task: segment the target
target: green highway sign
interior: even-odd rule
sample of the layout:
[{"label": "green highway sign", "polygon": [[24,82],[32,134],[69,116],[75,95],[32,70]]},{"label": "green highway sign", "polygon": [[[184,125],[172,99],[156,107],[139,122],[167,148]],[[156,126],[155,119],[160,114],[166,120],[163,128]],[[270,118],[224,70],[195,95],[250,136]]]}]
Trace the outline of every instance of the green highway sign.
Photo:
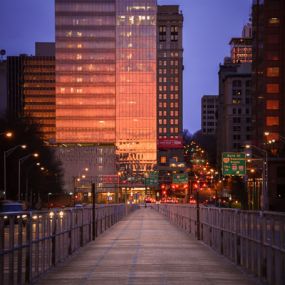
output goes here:
[{"label": "green highway sign", "polygon": [[237,176],[242,176],[246,175],[246,154],[244,153],[240,153],[226,152],[222,154],[222,172],[224,176],[228,175]]},{"label": "green highway sign", "polygon": [[184,184],[188,183],[188,174],[184,173],[180,174],[173,174],[173,177],[172,182],[175,184]]},{"label": "green highway sign", "polygon": [[148,186],[157,186],[158,184],[158,172],[150,172],[148,176],[148,177],[145,178],[145,185]]}]

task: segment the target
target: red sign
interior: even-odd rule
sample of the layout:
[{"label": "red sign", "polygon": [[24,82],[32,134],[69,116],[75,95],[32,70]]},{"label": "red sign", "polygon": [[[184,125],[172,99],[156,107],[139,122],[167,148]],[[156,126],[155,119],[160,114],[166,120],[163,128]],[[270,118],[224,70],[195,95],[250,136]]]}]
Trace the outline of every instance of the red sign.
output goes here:
[{"label": "red sign", "polygon": [[100,175],[100,179],[101,177],[100,182],[103,183],[110,184],[114,184],[118,182],[118,176],[116,175]]},{"label": "red sign", "polygon": [[183,148],[183,142],[182,138],[177,138],[179,139],[159,139],[158,142],[158,148],[161,149],[179,149]]}]

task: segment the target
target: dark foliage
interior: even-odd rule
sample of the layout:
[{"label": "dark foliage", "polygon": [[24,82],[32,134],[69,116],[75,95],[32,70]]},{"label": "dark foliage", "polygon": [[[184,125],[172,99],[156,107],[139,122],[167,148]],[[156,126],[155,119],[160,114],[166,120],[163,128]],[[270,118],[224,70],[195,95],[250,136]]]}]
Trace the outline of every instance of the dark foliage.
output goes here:
[{"label": "dark foliage", "polygon": [[[6,198],[14,200],[18,199],[18,191],[19,159],[27,156],[27,159],[23,160],[21,166],[21,186],[20,190],[21,196],[21,200],[29,201],[30,207],[42,200],[46,200],[49,192],[54,193],[58,193],[62,191],[62,180],[63,174],[60,162],[55,159],[55,151],[53,147],[46,144],[40,137],[37,125],[31,122],[18,119],[0,119],[0,133],[3,133],[9,131],[13,132],[13,136],[9,138],[2,134],[0,140],[1,145],[0,146],[2,162],[4,159],[4,152],[17,146],[19,146],[6,158],[7,182]],[[0,190],[3,190],[4,178],[4,163],[0,163]],[[38,153],[40,157],[29,156],[29,154]],[[19,145],[26,145],[27,149],[22,149]],[[36,165],[40,162],[40,166]]]}]

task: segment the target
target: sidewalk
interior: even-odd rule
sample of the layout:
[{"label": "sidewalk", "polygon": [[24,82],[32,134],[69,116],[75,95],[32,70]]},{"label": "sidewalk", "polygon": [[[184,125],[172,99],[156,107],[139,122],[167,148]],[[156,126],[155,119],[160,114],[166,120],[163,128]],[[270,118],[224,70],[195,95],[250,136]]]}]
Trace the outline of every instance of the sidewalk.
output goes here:
[{"label": "sidewalk", "polygon": [[148,208],[141,208],[130,215],[107,231],[95,241],[86,246],[65,263],[43,276],[37,285],[120,285],[182,285],[186,284],[197,285],[252,285],[256,284],[223,257],[218,255],[201,243],[195,240],[169,223],[163,216]]}]

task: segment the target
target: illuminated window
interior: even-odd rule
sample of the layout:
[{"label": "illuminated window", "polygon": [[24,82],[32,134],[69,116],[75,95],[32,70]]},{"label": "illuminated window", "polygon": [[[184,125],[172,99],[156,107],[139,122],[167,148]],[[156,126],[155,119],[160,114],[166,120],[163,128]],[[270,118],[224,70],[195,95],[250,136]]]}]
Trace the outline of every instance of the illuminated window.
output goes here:
[{"label": "illuminated window", "polygon": [[270,116],[266,117],[266,125],[269,126],[278,126],[279,124],[279,117],[275,116]]},{"label": "illuminated window", "polygon": [[279,89],[279,84],[267,84],[266,87],[266,92],[270,94],[274,94],[279,93],[280,87]]},{"label": "illuminated window", "polygon": [[277,100],[267,100],[266,104],[266,108],[269,110],[278,110],[279,108],[279,101]]},{"label": "illuminated window", "polygon": [[280,19],[275,17],[271,17],[273,18],[269,18],[268,23],[271,25],[279,25],[280,23]]},{"label": "illuminated window", "polygon": [[160,162],[163,164],[166,164],[167,160],[167,157],[163,156],[160,158]]},{"label": "illuminated window", "polygon": [[267,70],[267,77],[278,77],[279,75],[279,71],[280,71],[279,67],[268,67]]},{"label": "illuminated window", "polygon": [[278,52],[276,51],[269,51],[271,52],[267,52],[266,57],[267,60],[277,61],[280,60],[280,57]]}]

